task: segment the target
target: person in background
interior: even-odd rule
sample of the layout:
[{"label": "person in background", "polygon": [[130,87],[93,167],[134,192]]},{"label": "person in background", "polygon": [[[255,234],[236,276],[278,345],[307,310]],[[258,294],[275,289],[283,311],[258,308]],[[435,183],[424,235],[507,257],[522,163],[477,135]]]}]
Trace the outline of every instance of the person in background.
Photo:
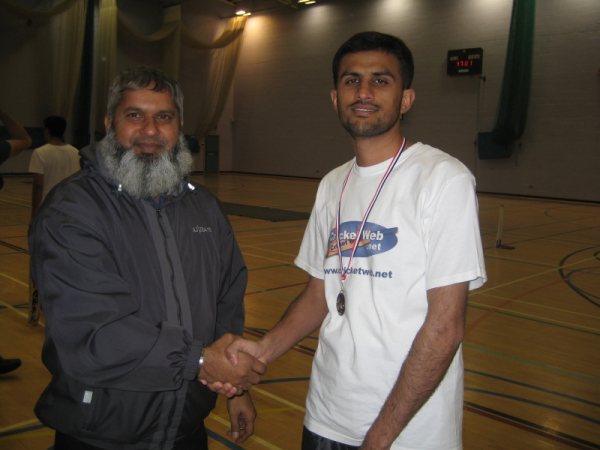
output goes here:
[{"label": "person in background", "polygon": [[29,172],[33,173],[32,204],[31,218],[34,217],[41,203],[53,187],[61,181],[76,172],[80,169],[80,158],[78,149],[66,143],[64,137],[67,125],[66,121],[63,117],[57,116],[47,116],[43,122],[47,143],[35,149],[32,153],[29,168]]},{"label": "person in background", "polygon": [[[0,139],[0,165],[4,163],[8,158],[15,156],[22,151],[30,147],[32,142],[31,138],[23,126],[21,125],[5,112],[0,109],[0,121],[5,127],[9,135],[8,139]],[[0,190],[3,188],[4,182],[2,177],[0,174]]]},{"label": "person in background", "polygon": [[45,200],[30,227],[29,237],[33,277],[46,320],[43,360],[52,377],[34,409],[41,422],[56,431],[54,450],[114,449],[207,450],[207,434],[203,421],[214,407],[217,396],[197,379],[228,380],[243,393],[228,400],[232,436],[240,443],[252,435],[256,413],[249,394],[243,390],[258,382],[265,365],[245,354],[239,366],[232,366],[226,358],[224,349],[243,328],[247,271],[232,230],[215,197],[204,188],[188,181],[193,161],[183,136],[183,95],[177,83],[153,68],[139,67],[121,72],[110,86],[105,120],[106,136],[96,144],[82,149],[83,169],[55,187]]},{"label": "person in background", "polygon": [[[268,364],[320,326],[318,347],[314,358],[307,401],[302,446],[304,450],[348,449],[457,450],[462,448],[463,373],[462,351],[468,290],[481,286],[486,280],[479,226],[474,177],[461,162],[432,146],[409,140],[401,126],[401,119],[412,107],[416,93],[411,87],[414,69],[411,51],[399,38],[376,32],[363,32],[352,37],[338,49],[332,64],[334,86],[330,96],[341,123],[353,140],[355,157],[326,175],[320,184],[315,204],[295,263],[311,276],[304,290],[290,306],[279,323],[259,341],[236,340],[228,349],[233,362],[244,350]],[[230,394],[236,390],[223,383],[208,383],[213,389]]]}]

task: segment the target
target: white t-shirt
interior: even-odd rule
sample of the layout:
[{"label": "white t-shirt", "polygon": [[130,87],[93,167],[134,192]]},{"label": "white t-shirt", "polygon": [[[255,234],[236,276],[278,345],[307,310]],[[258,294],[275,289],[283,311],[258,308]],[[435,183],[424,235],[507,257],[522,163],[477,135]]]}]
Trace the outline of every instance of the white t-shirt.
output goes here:
[{"label": "white t-shirt", "polygon": [[30,162],[29,168],[29,172],[43,174],[44,178],[42,200],[43,200],[51,189],[61,181],[79,170],[80,170],[80,158],[79,151],[74,147],[68,144],[60,145],[46,144],[33,151]]},{"label": "white t-shirt", "polygon": [[[444,152],[418,142],[406,149],[388,178],[368,218],[350,268],[350,275],[345,283],[346,311],[342,317],[336,311],[336,301],[341,285],[335,226],[339,200],[344,178],[352,170],[343,195],[340,222],[340,234],[344,268],[348,265],[351,243],[376,189],[391,160],[370,167],[357,167],[353,160],[333,170],[321,181],[312,213],[295,264],[311,275],[324,280],[329,313],[322,324],[318,346],[313,363],[305,420],[306,427],[317,434],[346,444],[359,446],[379,412],[397,379],[402,364],[427,313],[427,289],[468,281],[470,290],[480,287],[486,280],[478,217],[474,178],[464,165]],[[461,347],[436,391],[409,423],[394,443],[393,449],[460,449],[462,444],[463,372]]]}]

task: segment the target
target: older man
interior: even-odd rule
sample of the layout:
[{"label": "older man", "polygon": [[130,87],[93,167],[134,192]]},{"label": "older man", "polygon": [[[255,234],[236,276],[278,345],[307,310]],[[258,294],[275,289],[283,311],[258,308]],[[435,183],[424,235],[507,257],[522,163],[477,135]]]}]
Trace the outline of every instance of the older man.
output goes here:
[{"label": "older man", "polygon": [[[55,449],[157,449],[198,450],[208,448],[203,420],[213,408],[216,396],[197,380],[225,379],[243,389],[258,381],[265,365],[246,355],[240,366],[234,368],[225,360],[223,348],[242,330],[244,317],[243,298],[246,282],[246,268],[229,224],[211,193],[186,181],[193,161],[182,134],[183,97],[177,84],[155,69],[137,68],[121,73],[111,86],[105,120],[107,136],[96,145],[83,150],[83,170],[53,190],[38,213],[30,231],[32,271],[46,319],[46,339],[42,357],[53,378],[36,405],[36,413],[43,423],[56,430]],[[241,443],[253,432],[255,411],[248,393],[229,399],[232,435]]]}]

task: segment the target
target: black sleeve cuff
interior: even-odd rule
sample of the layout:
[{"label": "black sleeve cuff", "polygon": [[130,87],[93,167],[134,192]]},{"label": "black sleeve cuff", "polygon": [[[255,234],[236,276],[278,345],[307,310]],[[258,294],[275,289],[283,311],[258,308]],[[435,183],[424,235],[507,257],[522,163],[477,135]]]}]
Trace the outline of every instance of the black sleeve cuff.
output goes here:
[{"label": "black sleeve cuff", "polygon": [[197,378],[199,369],[199,359],[201,355],[203,344],[199,341],[193,341],[191,345],[188,359],[186,363],[183,374],[183,378],[187,380],[192,380]]}]

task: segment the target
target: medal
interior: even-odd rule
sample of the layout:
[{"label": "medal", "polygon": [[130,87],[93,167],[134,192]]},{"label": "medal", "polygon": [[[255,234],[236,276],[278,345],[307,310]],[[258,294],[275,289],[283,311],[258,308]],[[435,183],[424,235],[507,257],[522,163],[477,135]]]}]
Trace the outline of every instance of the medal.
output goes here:
[{"label": "medal", "polygon": [[336,300],[336,308],[339,315],[343,316],[346,309],[346,299],[344,291],[344,283],[349,275],[352,262],[354,256],[367,219],[384,185],[404,150],[406,142],[405,137],[401,145],[396,154],[392,159],[378,186],[364,215],[354,240],[349,258],[347,267],[344,267],[343,263],[340,239],[341,209],[342,198],[346,185],[354,167],[356,160],[353,164],[345,178],[341,190],[336,219],[336,228],[337,248],[340,270],[340,280],[341,288]]},{"label": "medal", "polygon": [[344,315],[345,311],[345,297],[344,292],[345,291],[341,290],[337,297],[336,303],[336,307],[337,311],[340,316]]}]

